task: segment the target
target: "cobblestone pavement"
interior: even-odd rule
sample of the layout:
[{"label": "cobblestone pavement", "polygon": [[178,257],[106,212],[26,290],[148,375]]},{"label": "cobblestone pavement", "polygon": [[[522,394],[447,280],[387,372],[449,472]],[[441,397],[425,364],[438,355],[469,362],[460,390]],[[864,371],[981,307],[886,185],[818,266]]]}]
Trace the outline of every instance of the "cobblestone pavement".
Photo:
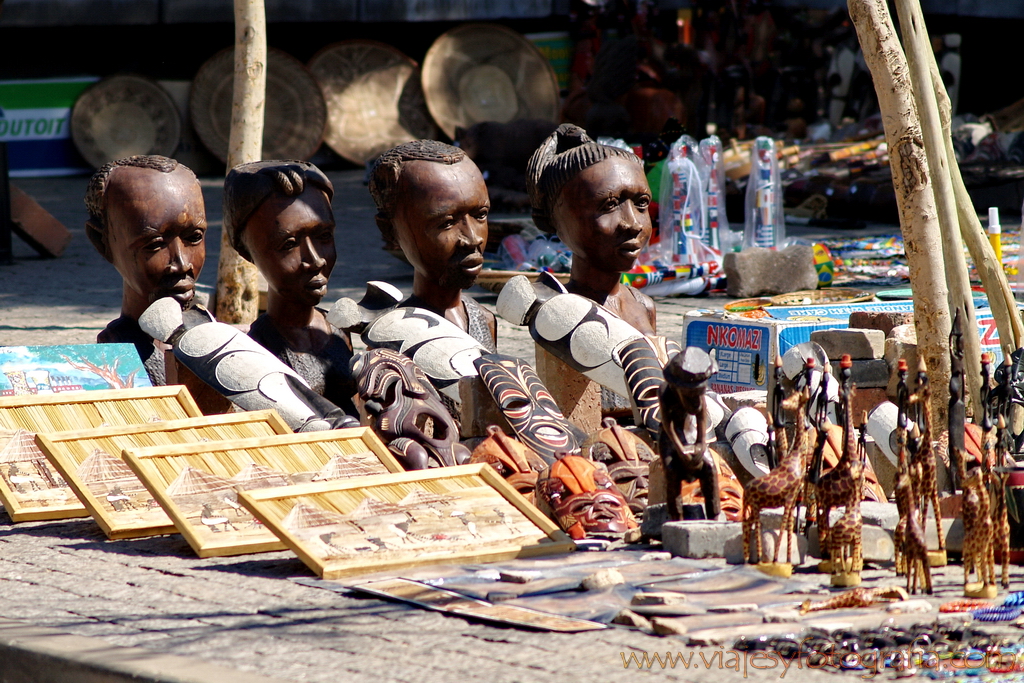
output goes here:
[{"label": "cobblestone pavement", "polygon": [[[493,627],[378,600],[352,598],[287,580],[312,575],[292,554],[280,552],[221,559],[197,559],[180,536],[108,542],[92,520],[13,524],[0,512],[0,616],[126,645],[197,658],[286,680],[324,682],[411,683],[537,681],[557,683],[580,680],[619,681],[649,680],[650,673],[623,666],[630,653],[684,651],[684,640],[651,636],[622,628],[585,634],[559,635]],[[119,312],[120,288],[116,273],[93,249],[84,235],[86,178],[15,180],[69,228],[75,237],[61,260],[41,260],[15,238],[16,265],[0,268],[0,341],[1,345],[87,343]],[[357,171],[331,174],[337,191],[334,206],[338,222],[339,257],[327,303],[342,295],[359,296],[367,279],[385,279],[409,292],[412,269],[380,251],[380,238],[373,221],[374,208]],[[220,180],[203,180],[210,226],[207,264],[200,281],[208,292],[215,279],[220,222]],[[659,331],[679,340],[683,311],[709,304],[708,300],[659,301]],[[526,332],[501,324],[499,347],[504,352],[532,358],[534,350]],[[716,680],[741,674],[726,670],[662,669],[655,665],[656,675],[667,680]],[[804,670],[787,675],[800,681],[834,679],[833,674]],[[780,669],[746,672],[748,678],[774,680],[786,673]],[[956,586],[955,568],[944,582]]]}]

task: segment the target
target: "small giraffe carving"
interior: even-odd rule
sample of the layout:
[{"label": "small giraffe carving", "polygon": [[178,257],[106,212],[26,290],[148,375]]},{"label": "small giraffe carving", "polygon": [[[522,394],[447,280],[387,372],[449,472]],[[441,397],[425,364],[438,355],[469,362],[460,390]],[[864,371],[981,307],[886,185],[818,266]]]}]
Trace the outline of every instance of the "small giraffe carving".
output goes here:
[{"label": "small giraffe carving", "polygon": [[857,502],[853,505],[859,509],[863,488],[863,465],[856,469],[854,462],[857,448],[852,413],[852,401],[855,391],[851,384],[852,361],[849,355],[845,353],[840,362],[840,396],[842,401],[843,429],[843,450],[838,463],[820,479],[815,492],[817,511],[817,521],[820,545],[821,549],[827,549],[831,558],[831,546],[829,542],[830,528],[829,522],[831,509],[835,507],[844,506],[850,507],[852,500]]},{"label": "small giraffe carving", "polygon": [[[763,508],[784,507],[779,540],[775,546],[774,564],[778,564],[779,553],[784,536],[787,547],[787,559],[792,551],[790,547],[793,525],[793,511],[803,489],[805,471],[809,429],[806,423],[806,406],[810,397],[809,382],[805,382],[804,386],[783,402],[783,408],[796,413],[795,441],[791,449],[784,454],[778,467],[767,474],[748,483],[744,491],[743,546],[744,558],[750,561],[750,546],[753,539],[756,553],[754,562],[759,564],[762,552],[761,526],[760,513]],[[813,371],[814,360],[810,358],[805,366],[805,378]]]},{"label": "small giraffe carving", "polygon": [[925,536],[910,479],[908,472],[901,472],[894,490],[897,501],[902,501],[903,508],[907,511],[904,537],[902,541],[902,552],[907,578],[907,591],[913,595],[920,587],[928,594],[932,594],[932,585]]},{"label": "small giraffe carving", "polygon": [[[964,472],[959,472],[960,480],[963,484],[962,505],[962,513],[964,528],[964,538],[962,551],[965,595],[972,597],[976,594],[985,594],[989,592],[994,596],[995,579],[993,537],[993,529],[988,492],[983,482],[981,472],[976,472],[969,480]],[[977,583],[971,588],[970,576],[973,572]]]},{"label": "small giraffe carving", "polygon": [[[898,412],[896,433],[897,449],[897,484],[902,476],[907,475],[906,496],[895,495],[899,518],[894,531],[894,551],[895,569],[898,576],[906,573],[906,564],[904,551],[906,532],[908,521],[908,509],[906,501],[913,497],[911,481],[909,477],[909,466],[907,452],[907,428],[906,409],[909,391],[906,383],[907,371],[907,362],[903,359],[899,359],[897,369],[897,402]],[[896,495],[900,492],[894,491]]]},{"label": "small giraffe carving", "polygon": [[908,404],[916,408],[918,419],[914,420],[920,428],[920,437],[914,440],[914,447],[909,449],[910,455],[910,473],[916,503],[921,512],[922,519],[927,519],[927,510],[930,502],[934,515],[938,544],[938,552],[945,557],[945,539],[942,531],[936,475],[936,460],[932,442],[932,420],[930,398],[930,389],[925,362],[922,356],[919,365],[916,391],[908,399]]}]

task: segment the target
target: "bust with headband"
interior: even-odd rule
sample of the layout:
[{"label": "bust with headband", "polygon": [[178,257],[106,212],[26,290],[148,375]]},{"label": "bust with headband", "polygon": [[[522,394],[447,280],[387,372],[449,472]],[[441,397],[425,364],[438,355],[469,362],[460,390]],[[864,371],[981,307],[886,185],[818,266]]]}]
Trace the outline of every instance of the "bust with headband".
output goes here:
[{"label": "bust with headband", "polygon": [[540,229],[557,234],[573,255],[568,291],[588,298],[605,307],[646,335],[656,334],[656,315],[653,301],[639,291],[620,282],[621,274],[633,268],[641,251],[648,244],[652,229],[649,211],[652,195],[645,176],[642,161],[632,152],[594,142],[578,125],[562,124],[533,154],[527,168],[527,185],[535,222]]}]

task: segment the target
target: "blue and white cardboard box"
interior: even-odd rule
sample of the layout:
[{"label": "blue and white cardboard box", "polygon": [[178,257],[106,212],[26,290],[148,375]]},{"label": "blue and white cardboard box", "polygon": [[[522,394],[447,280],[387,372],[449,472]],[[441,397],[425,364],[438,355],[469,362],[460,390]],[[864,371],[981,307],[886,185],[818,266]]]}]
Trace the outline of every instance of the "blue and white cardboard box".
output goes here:
[{"label": "blue and white cardboard box", "polygon": [[[758,319],[728,318],[722,312],[694,311],[688,314],[684,323],[682,342],[684,346],[695,346],[708,351],[715,350],[720,371],[710,380],[710,387],[719,394],[751,390],[767,390],[769,378],[776,357],[796,345],[810,340],[811,333],[820,330],[848,328],[849,313],[856,310],[913,311],[912,301],[797,307],[771,307],[771,316]],[[997,364],[1003,356],[995,323],[990,309],[978,307],[976,314],[982,350],[993,354]],[[987,299],[976,299],[974,303],[987,306]]]}]

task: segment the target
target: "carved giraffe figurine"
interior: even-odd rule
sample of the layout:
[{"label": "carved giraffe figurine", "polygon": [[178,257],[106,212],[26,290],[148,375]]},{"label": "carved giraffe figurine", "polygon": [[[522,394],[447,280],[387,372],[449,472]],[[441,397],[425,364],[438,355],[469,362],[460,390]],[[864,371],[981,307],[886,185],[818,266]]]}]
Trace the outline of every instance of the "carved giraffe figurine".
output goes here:
[{"label": "carved giraffe figurine", "polygon": [[932,594],[932,586],[925,535],[917,507],[909,473],[904,471],[898,475],[898,480],[895,487],[895,495],[899,506],[901,501],[907,512],[902,554],[907,578],[907,591],[913,595],[922,584],[925,592]]},{"label": "carved giraffe figurine", "polygon": [[979,405],[982,417],[981,425],[986,438],[982,456],[982,465],[983,477],[989,499],[993,530],[992,541],[993,563],[995,548],[999,547],[1003,567],[1002,576],[1002,583],[1005,588],[1009,586],[1009,530],[1006,505],[1004,476],[994,470],[997,466],[1001,467],[1003,451],[999,441],[1005,438],[1005,421],[999,416],[999,431],[995,431],[992,383],[992,358],[987,352],[981,355],[982,366],[981,373],[982,378]]},{"label": "carved giraffe figurine", "polygon": [[[779,466],[764,476],[750,481],[744,489],[743,546],[744,557],[749,563],[751,538],[754,542],[758,567],[767,573],[788,576],[793,568],[789,564],[779,565],[778,558],[784,535],[787,547],[787,559],[792,551],[790,545],[793,510],[802,491],[806,469],[806,455],[809,429],[806,423],[806,407],[810,397],[809,380],[782,403],[782,407],[796,414],[796,427],[794,445],[783,455]],[[775,546],[774,562],[770,564],[760,562],[762,553],[760,512],[762,508],[780,507],[784,509],[779,539]],[[805,378],[809,378],[814,362],[811,358],[805,366]]]},{"label": "carved giraffe figurine", "polygon": [[993,552],[997,547],[1000,553],[1002,567],[1001,578],[1001,585],[1005,588],[1009,588],[1009,543],[1010,531],[1008,519],[1008,509],[1006,497],[1006,486],[1008,475],[1005,471],[998,471],[1004,467],[1005,449],[1007,434],[1005,417],[1001,414],[998,416],[995,455],[994,459],[998,469],[992,468],[990,473],[992,492]]},{"label": "carved giraffe figurine", "polygon": [[855,391],[851,385],[852,360],[848,354],[844,354],[840,362],[840,395],[843,417],[843,449],[839,462],[827,473],[821,477],[816,492],[817,520],[820,548],[829,553],[828,558],[819,565],[819,571],[831,572],[831,547],[829,543],[830,526],[829,522],[831,509],[846,504],[853,496],[858,498],[857,509],[863,488],[858,492],[855,487],[860,478],[853,473],[853,463],[857,450],[852,411],[852,401]]},{"label": "carved giraffe figurine", "polygon": [[[908,394],[908,388],[906,383],[907,371],[907,362],[903,359],[899,359],[897,369],[898,380],[897,385],[897,403],[898,411],[896,432],[897,450],[897,482],[901,475],[907,474],[908,488],[911,484],[909,477],[907,451],[907,429],[906,406]],[[903,498],[896,496],[896,502],[899,516],[899,520],[894,530],[894,562],[897,575],[903,575],[906,571],[906,566],[904,554],[904,540],[906,533],[908,512]]]},{"label": "carved giraffe figurine", "polygon": [[[960,479],[963,483],[961,508],[964,528],[964,536],[962,552],[965,597],[990,599],[996,597],[997,591],[995,583],[993,536],[993,529],[988,492],[983,480],[983,474],[979,470],[968,479],[964,472]],[[969,581],[972,571],[975,576],[976,582]]]},{"label": "carved giraffe figurine", "polygon": [[[831,583],[835,586],[855,586],[860,584],[860,573],[863,568],[863,525],[861,503],[866,475],[866,443],[864,436],[866,430],[862,430],[862,437],[855,446],[851,435],[844,440],[844,450],[855,451],[856,457],[850,459],[848,475],[853,484],[848,491],[846,500],[842,501],[845,507],[844,513],[833,528],[830,536],[829,557],[832,564],[831,571]],[[844,420],[852,433],[851,407],[848,402],[846,406],[847,413]]]},{"label": "carved giraffe figurine", "polygon": [[915,422],[920,430],[920,438],[915,440],[915,447],[910,450],[910,473],[916,503],[920,509],[922,519],[926,521],[929,502],[934,514],[938,544],[938,551],[929,551],[929,560],[932,567],[945,566],[947,562],[944,536],[942,529],[936,475],[936,461],[932,443],[932,420],[930,400],[930,388],[925,361],[921,356],[919,363],[916,391],[908,397],[908,404],[915,408]]}]

